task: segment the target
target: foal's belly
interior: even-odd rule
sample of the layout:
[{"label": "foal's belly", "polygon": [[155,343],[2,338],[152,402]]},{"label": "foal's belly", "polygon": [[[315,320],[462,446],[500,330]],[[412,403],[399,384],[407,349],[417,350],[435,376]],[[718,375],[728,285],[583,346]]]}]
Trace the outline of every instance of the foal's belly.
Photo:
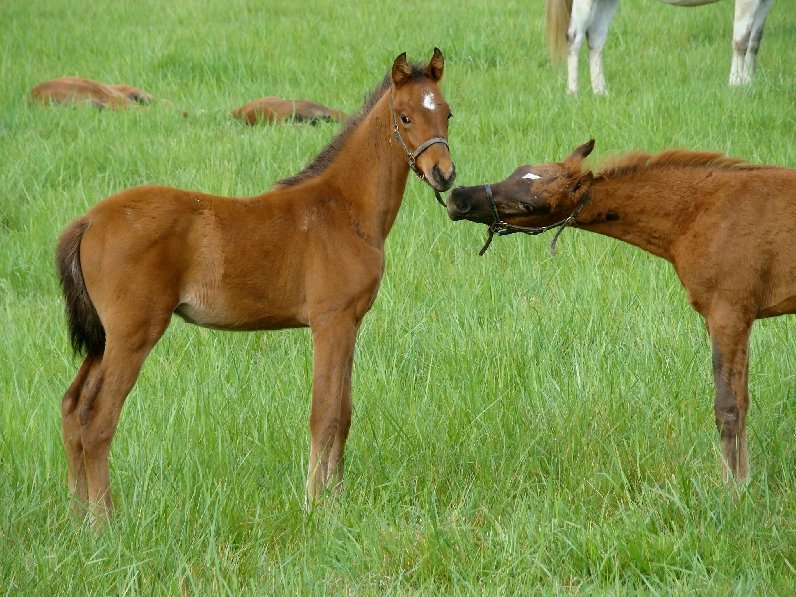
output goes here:
[{"label": "foal's belly", "polygon": [[766,318],[789,314],[796,314],[796,296],[792,296],[773,304],[767,305],[758,312],[758,319]]},{"label": "foal's belly", "polygon": [[245,331],[306,327],[308,321],[301,302],[275,298],[248,296],[235,297],[226,293],[212,292],[196,292],[186,291],[174,312],[186,321],[203,327],[226,330]]}]

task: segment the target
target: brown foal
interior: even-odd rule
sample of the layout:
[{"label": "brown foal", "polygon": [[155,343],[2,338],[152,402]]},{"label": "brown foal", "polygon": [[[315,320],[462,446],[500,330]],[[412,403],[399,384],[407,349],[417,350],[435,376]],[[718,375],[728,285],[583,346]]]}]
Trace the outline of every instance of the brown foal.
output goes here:
[{"label": "brown foal", "polygon": [[319,496],[329,486],[339,487],[343,476],[344,448],[351,420],[351,379],[355,340],[360,323],[376,297],[385,264],[385,241],[401,205],[410,165],[436,192],[448,190],[456,174],[447,143],[449,108],[438,87],[445,62],[437,48],[426,66],[409,64],[404,53],[395,59],[391,71],[325,149],[301,172],[278,183],[271,191],[249,199],[234,199],[157,186],[131,188],[107,198],[68,226],[58,242],[56,260],[65,299],[72,348],[87,355],[62,401],[63,439],[67,458],[69,488],[99,519],[111,514],[108,456],[123,404],[147,355],[165,331],[174,312],[190,323],[217,329],[242,331],[310,327],[313,347],[313,370],[310,427],[311,441],[307,487],[309,501]]},{"label": "brown foal", "polygon": [[47,104],[52,103],[65,104],[87,102],[101,108],[125,108],[137,103],[144,104],[150,103],[153,99],[150,94],[138,88],[128,85],[110,85],[88,79],[77,77],[64,77],[57,79],[43,82],[34,87],[31,91],[31,97],[34,101]]},{"label": "brown foal", "polygon": [[259,123],[271,123],[289,120],[296,122],[307,122],[314,123],[318,121],[343,121],[348,117],[342,112],[308,100],[290,100],[272,96],[268,96],[248,102],[232,111],[233,117],[253,126]]},{"label": "brown foal", "polygon": [[704,317],[711,340],[715,386],[715,420],[721,437],[725,479],[747,480],[749,471],[745,422],[749,404],[748,381],[749,336],[755,320],[796,312],[796,169],[751,164],[720,154],[673,150],[657,154],[632,153],[617,157],[596,174],[582,168],[583,159],[593,150],[593,140],[578,148],[561,163],[519,166],[512,175],[499,183],[457,188],[448,199],[449,217],[490,224],[490,234],[521,232],[533,234],[555,227],[571,226],[623,240],[671,262],[694,309]]}]

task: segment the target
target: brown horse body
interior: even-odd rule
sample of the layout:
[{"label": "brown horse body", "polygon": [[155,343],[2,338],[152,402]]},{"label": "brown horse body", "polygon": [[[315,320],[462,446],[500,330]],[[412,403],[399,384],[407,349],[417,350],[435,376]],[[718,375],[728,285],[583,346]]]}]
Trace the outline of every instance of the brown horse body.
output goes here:
[{"label": "brown horse body", "polygon": [[343,122],[347,116],[342,112],[308,100],[290,100],[272,96],[268,96],[247,103],[231,112],[234,117],[251,125],[268,122],[272,123],[287,120],[293,120],[297,122],[314,122],[322,120]]},{"label": "brown horse body", "polygon": [[52,103],[65,104],[87,102],[103,108],[125,108],[137,103],[147,104],[151,102],[153,97],[145,91],[129,85],[109,85],[92,80],[78,77],[64,77],[40,83],[31,90],[31,97],[34,101],[47,104]]},{"label": "brown horse body", "polygon": [[[457,188],[448,199],[449,217],[493,224],[493,228],[540,227],[563,222],[577,210],[572,226],[628,242],[671,262],[686,290],[691,305],[703,316],[711,339],[715,385],[715,413],[726,465],[724,476],[744,480],[749,476],[745,422],[749,403],[748,384],[748,355],[750,331],[756,319],[796,313],[796,169],[754,165],[716,153],[703,153],[675,150],[658,154],[634,153],[619,157],[596,174],[581,170],[582,163],[593,147],[593,141],[578,148],[562,163],[520,166],[508,179],[491,185]],[[495,214],[489,200],[489,195],[501,222],[494,226]]]},{"label": "brown horse body", "polygon": [[[227,330],[264,330],[310,326],[313,345],[311,441],[307,487],[309,499],[342,480],[344,447],[351,419],[351,377],[355,338],[360,322],[374,301],[384,269],[384,244],[401,204],[409,168],[399,137],[410,147],[420,148],[429,137],[437,138],[417,159],[418,170],[437,191],[448,189],[456,173],[445,142],[449,109],[436,85],[443,73],[443,56],[436,48],[432,60],[424,68],[407,63],[404,53],[395,60],[392,71],[326,149],[298,175],[281,181],[273,190],[251,199],[232,199],[169,188],[152,186],[129,189],[107,198],[69,226],[59,241],[56,258],[67,304],[67,314],[73,348],[88,355],[62,401],[62,421],[70,490],[100,517],[111,512],[107,457],[123,403],[135,382],[144,359],[167,328],[173,312],[198,325]],[[423,105],[423,97],[434,96],[434,110]]]}]

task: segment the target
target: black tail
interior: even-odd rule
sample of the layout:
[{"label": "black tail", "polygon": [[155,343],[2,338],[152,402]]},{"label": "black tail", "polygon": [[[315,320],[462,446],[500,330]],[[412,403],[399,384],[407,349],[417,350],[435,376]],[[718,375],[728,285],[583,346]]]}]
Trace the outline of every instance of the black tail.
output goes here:
[{"label": "black tail", "polygon": [[81,354],[85,351],[88,356],[102,356],[105,346],[105,331],[95,308],[87,292],[80,262],[80,246],[82,238],[89,224],[85,219],[79,219],[71,224],[59,239],[56,252],[56,264],[65,301],[67,322],[71,344],[75,354]]}]

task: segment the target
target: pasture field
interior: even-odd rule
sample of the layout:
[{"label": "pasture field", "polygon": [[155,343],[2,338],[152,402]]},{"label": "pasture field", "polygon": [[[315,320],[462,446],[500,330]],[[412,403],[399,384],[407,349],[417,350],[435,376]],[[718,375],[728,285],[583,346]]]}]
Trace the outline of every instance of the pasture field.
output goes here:
[{"label": "pasture field", "polygon": [[[502,237],[480,258],[484,227],[449,221],[428,188],[411,176],[402,208],[387,244],[388,265],[379,296],[360,332],[354,370],[354,413],[343,493],[310,513],[304,509],[311,362],[308,330],[239,334],[203,330],[176,318],[148,360],[123,412],[110,459],[117,517],[103,533],[89,531],[70,513],[58,405],[79,364],[70,351],[52,258],[62,228],[101,198],[132,185],[155,183],[233,196],[252,196],[303,167],[337,131],[338,124],[247,127],[229,118],[229,110],[264,94],[309,99],[354,112],[403,50],[414,61],[427,61],[437,45],[447,58],[442,90],[453,109],[449,141],[462,185],[501,179],[522,163],[556,160],[593,136],[596,161],[609,152],[676,147],[722,151],[754,161],[796,167],[796,12],[789,0],[778,0],[769,16],[755,80],[750,88],[728,88],[733,5],[730,0],[696,9],[679,9],[648,0],[622,0],[605,52],[609,97],[593,97],[583,59],[581,97],[565,97],[565,70],[550,67],[543,36],[542,0],[493,2],[198,0],[153,1],[6,0],[0,4],[0,309],[0,591],[9,594],[430,594],[788,594],[796,589],[796,332],[792,316],[757,323],[752,339],[750,433],[751,482],[733,502],[721,480],[708,337],[668,263],[625,244],[572,229],[563,232],[555,259],[546,250],[551,237]],[[36,83],[67,74],[135,85],[171,102],[122,112],[30,106],[28,92]]]}]

